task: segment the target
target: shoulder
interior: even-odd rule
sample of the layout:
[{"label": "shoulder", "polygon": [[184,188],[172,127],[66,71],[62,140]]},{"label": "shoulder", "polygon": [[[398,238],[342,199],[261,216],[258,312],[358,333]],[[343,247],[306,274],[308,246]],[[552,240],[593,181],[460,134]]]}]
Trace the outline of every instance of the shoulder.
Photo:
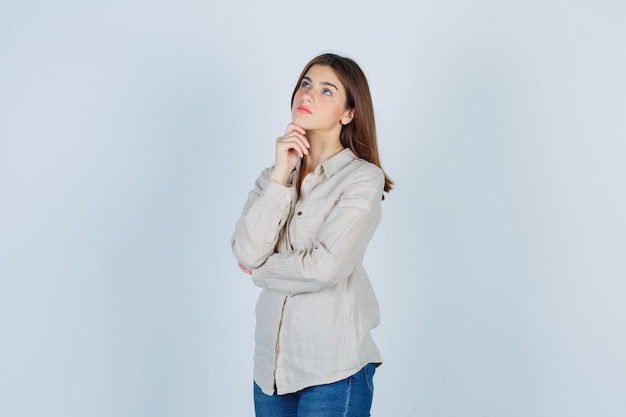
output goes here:
[{"label": "shoulder", "polygon": [[376,165],[366,160],[356,157],[345,167],[350,171],[351,177],[356,182],[361,182],[363,181],[370,182],[374,185],[378,185],[382,189],[384,186],[385,178],[383,170]]},{"label": "shoulder", "polygon": [[377,178],[382,177],[384,180],[384,173],[382,169],[375,164],[368,161],[360,157],[350,148],[344,148],[340,155],[341,155],[344,170],[349,172],[358,174],[366,177]]},{"label": "shoulder", "polygon": [[353,158],[341,171],[341,186],[343,198],[356,198],[363,201],[367,201],[368,206],[382,200],[385,181],[384,173],[378,166],[365,160],[358,158]]}]

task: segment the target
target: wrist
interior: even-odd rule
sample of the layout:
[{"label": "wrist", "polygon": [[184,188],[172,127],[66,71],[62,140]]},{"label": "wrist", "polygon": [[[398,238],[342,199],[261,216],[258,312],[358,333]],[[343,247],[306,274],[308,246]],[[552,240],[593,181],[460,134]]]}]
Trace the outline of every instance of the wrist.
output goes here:
[{"label": "wrist", "polygon": [[270,176],[270,180],[274,182],[278,183],[284,186],[286,186],[289,179],[289,174],[291,173],[287,173],[283,171],[277,170],[275,166],[271,171]]}]

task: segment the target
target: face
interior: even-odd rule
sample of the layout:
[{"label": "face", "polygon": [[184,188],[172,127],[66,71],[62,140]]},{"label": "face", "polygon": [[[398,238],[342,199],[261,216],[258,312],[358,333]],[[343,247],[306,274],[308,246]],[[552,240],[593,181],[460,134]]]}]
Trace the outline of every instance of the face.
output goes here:
[{"label": "face", "polygon": [[339,134],[341,126],[350,122],[354,115],[353,109],[346,109],[346,91],[333,69],[327,66],[315,65],[308,70],[295,93],[292,108],[292,121],[308,131],[329,132]]}]

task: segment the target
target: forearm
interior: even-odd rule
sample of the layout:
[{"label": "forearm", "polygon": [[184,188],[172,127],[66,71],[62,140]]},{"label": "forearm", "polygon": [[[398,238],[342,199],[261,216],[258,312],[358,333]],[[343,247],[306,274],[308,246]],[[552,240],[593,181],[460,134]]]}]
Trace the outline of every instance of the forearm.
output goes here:
[{"label": "forearm", "polygon": [[252,270],[252,279],[257,286],[270,289],[288,295],[309,292],[317,292],[333,286],[350,276],[357,265],[361,263],[368,244],[380,220],[380,207],[376,206],[368,211],[362,210],[358,213],[352,212],[341,221],[341,228],[337,224],[333,227],[326,228],[311,249],[271,254],[260,268]]},{"label": "forearm", "polygon": [[258,186],[250,195],[249,199],[239,220],[237,221],[231,243],[233,254],[240,263],[249,268],[256,268],[263,264],[274,251],[281,229],[285,226],[290,210],[292,201],[295,197],[295,190],[291,187],[286,187],[268,180],[262,187]]}]

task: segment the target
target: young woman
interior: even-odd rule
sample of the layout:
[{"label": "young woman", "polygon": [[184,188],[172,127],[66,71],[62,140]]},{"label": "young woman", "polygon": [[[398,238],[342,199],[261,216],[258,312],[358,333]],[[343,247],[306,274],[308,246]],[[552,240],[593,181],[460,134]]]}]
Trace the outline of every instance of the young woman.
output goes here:
[{"label": "young woman", "polygon": [[365,250],[380,220],[382,194],[391,190],[392,182],[383,171],[379,160],[372,102],[366,77],[358,65],[352,59],[325,53],[311,60],[300,75],[291,99],[292,120],[283,136],[276,139],[275,164],[262,172],[248,198],[232,238],[232,249],[242,271],[250,275],[254,283],[263,289],[257,302],[254,365],[254,403],[257,417],[352,416],[369,417],[373,393],[372,376],[382,360],[369,331],[379,324],[378,304],[362,262]]}]

